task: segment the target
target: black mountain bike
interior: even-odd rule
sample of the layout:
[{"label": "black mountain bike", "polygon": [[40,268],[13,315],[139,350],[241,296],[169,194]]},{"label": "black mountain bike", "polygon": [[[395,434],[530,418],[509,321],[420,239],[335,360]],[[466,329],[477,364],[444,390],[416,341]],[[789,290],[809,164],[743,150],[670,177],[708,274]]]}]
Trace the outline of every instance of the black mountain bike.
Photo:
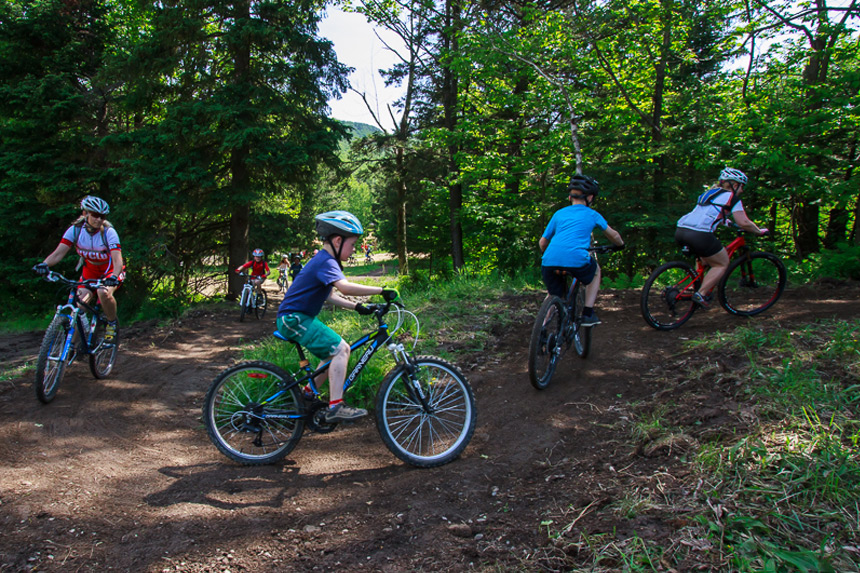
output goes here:
[{"label": "black mountain bike", "polygon": [[59,306],[44,336],[38,357],[35,381],[35,392],[38,399],[47,404],[53,400],[67,368],[78,356],[88,355],[89,359],[89,366],[94,378],[101,379],[107,377],[113,369],[118,351],[118,337],[113,345],[105,346],[104,339],[105,329],[108,321],[97,303],[91,305],[81,300],[77,292],[80,287],[96,290],[103,285],[102,279],[77,281],[68,279],[56,272],[50,272],[44,277],[45,281],[62,283],[70,288],[67,303]]},{"label": "black mountain bike", "polygon": [[[528,361],[529,382],[537,389],[545,389],[549,384],[555,369],[562,356],[572,345],[580,358],[586,358],[590,351],[593,327],[582,327],[582,315],[585,304],[585,295],[586,285],[562,271],[557,271],[565,275],[566,279],[571,281],[565,299],[552,295],[547,295],[536,317],[531,336]],[[593,253],[605,254],[620,249],[612,245],[603,245],[588,249]]]},{"label": "black mountain bike", "polygon": [[[394,455],[406,463],[423,468],[436,467],[456,459],[467,446],[476,428],[476,408],[473,392],[466,378],[457,367],[440,358],[412,355],[418,335],[417,317],[399,304],[391,302],[370,306],[378,323],[376,330],[363,336],[351,345],[353,352],[367,346],[346,378],[344,388],[345,393],[375,353],[385,345],[398,362],[382,381],[375,400],[376,425],[384,443]],[[321,399],[314,382],[315,377],[329,368],[329,361],[312,370],[301,346],[291,341],[298,351],[300,367],[295,373],[290,373],[271,363],[259,361],[241,363],[225,371],[214,380],[207,394],[203,408],[203,418],[209,437],[218,449],[230,459],[248,465],[268,464],[281,460],[296,447],[306,426],[313,431],[324,433],[334,430],[337,424],[324,420],[329,401]],[[414,319],[416,327],[411,350],[392,338],[401,328],[407,315]],[[386,319],[389,310],[396,313],[396,325],[390,331]],[[285,340],[277,331],[275,337]]]}]

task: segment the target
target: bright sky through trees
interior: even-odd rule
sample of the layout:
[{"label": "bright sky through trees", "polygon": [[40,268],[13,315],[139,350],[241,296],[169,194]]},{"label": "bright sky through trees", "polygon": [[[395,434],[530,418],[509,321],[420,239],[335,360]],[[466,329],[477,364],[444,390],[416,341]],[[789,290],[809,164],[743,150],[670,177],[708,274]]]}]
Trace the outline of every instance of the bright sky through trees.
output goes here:
[{"label": "bright sky through trees", "polygon": [[[391,121],[386,106],[392,103],[401,93],[400,88],[390,87],[386,88],[383,79],[378,72],[379,69],[387,69],[397,61],[396,57],[375,34],[378,34],[392,46],[399,46],[398,37],[368,23],[363,15],[356,13],[348,13],[332,7],[320,25],[320,35],[333,41],[339,62],[356,69],[349,77],[353,89],[365,94],[367,100],[381,119],[383,126],[390,127]],[[350,91],[339,100],[330,100],[331,116],[337,119],[376,125],[362,98],[357,93]]]}]

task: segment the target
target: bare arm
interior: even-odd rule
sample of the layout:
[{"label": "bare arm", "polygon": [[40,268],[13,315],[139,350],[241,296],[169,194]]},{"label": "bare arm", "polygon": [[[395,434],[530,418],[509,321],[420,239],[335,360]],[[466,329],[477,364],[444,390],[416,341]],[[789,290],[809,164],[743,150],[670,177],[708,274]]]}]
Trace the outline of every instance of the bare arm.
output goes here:
[{"label": "bare arm", "polygon": [[548,246],[550,242],[549,240],[543,237],[542,236],[539,240],[539,247],[542,254],[545,251]]},{"label": "bare arm", "polygon": [[[334,286],[339,292],[349,296],[367,296],[382,294],[382,287],[364,285],[351,282],[345,279],[334,282]],[[333,291],[328,300],[333,304],[340,307],[350,309],[355,309],[356,303],[341,297]]]},{"label": "bare arm", "polygon": [[742,229],[746,231],[761,235],[762,231],[755,223],[751,221],[744,211],[739,211],[731,213],[736,224]]},{"label": "bare arm", "polygon": [[610,242],[619,247],[624,245],[624,242],[620,234],[610,226],[606,226],[608,227],[604,230],[604,234]]},{"label": "bare arm", "polygon": [[43,262],[50,267],[60,262],[69,251],[71,247],[61,242],[57,247]]},{"label": "bare arm", "polygon": [[123,267],[124,263],[121,251],[117,250],[113,250],[111,253],[111,257],[113,269],[112,275],[118,277],[122,272]]}]

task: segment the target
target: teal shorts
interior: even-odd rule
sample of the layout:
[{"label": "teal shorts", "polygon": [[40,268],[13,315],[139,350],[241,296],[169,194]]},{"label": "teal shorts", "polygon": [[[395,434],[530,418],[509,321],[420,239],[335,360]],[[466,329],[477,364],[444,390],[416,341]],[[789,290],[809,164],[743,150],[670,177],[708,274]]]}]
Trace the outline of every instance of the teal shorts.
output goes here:
[{"label": "teal shorts", "polygon": [[311,317],[301,313],[290,313],[279,317],[276,322],[278,331],[287,338],[298,343],[320,359],[325,359],[332,356],[342,341],[342,337],[315,317]]}]

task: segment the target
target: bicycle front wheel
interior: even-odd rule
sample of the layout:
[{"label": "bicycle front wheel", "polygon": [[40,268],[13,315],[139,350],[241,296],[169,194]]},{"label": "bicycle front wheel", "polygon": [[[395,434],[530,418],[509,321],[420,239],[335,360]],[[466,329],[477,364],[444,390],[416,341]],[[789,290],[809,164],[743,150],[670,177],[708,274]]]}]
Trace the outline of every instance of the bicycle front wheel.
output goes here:
[{"label": "bicycle front wheel", "polygon": [[569,335],[572,339],[573,346],[578,356],[583,359],[587,358],[590,351],[593,327],[582,327],[582,318],[585,305],[585,287],[578,283],[575,289],[573,315],[567,328],[571,331]]},{"label": "bicycle front wheel", "polygon": [[203,408],[203,418],[209,437],[217,448],[230,459],[246,465],[270,464],[280,460],[293,450],[301,438],[304,427],[304,405],[297,387],[283,391],[282,387],[291,376],[275,365],[264,362],[245,362],[230,368],[216,378],[208,391]]},{"label": "bicycle front wheel", "polygon": [[265,292],[266,291],[262,291],[256,295],[255,309],[255,314],[258,319],[262,319],[266,313],[267,307],[267,296]]},{"label": "bicycle front wheel", "polygon": [[[64,360],[62,355],[70,325],[70,317],[63,314],[56,314],[50,324],[43,338],[37,362],[35,382],[35,393],[38,400],[46,404],[53,400],[64,375],[68,360]],[[69,357],[74,349],[69,348]]]},{"label": "bicycle front wheel", "polygon": [[547,387],[552,376],[560,355],[562,340],[562,330],[564,314],[563,304],[560,298],[556,296],[548,295],[543,302],[535,320],[531,336],[528,361],[528,369],[530,382],[537,389],[543,389]]},{"label": "bicycle front wheel", "polygon": [[652,272],[642,289],[640,305],[643,317],[648,324],[657,330],[670,330],[680,327],[691,317],[696,307],[692,300],[692,295],[700,288],[701,281],[692,266],[682,261],[674,261],[663,264]]},{"label": "bicycle front wheel", "polygon": [[721,305],[730,313],[741,316],[754,316],[766,310],[778,301],[785,289],[787,278],[786,268],[780,259],[772,254],[764,252],[755,252],[743,256],[730,264],[718,287],[718,291]]},{"label": "bicycle front wheel", "polygon": [[119,333],[117,332],[114,344],[108,348],[103,347],[106,324],[104,320],[99,319],[96,323],[89,345],[93,352],[89,356],[89,365],[91,372],[95,378],[100,379],[106,378],[111,372],[115,364],[118,352],[119,338]]},{"label": "bicycle front wheel", "polygon": [[[439,358],[423,356],[415,359],[411,365],[400,365],[388,374],[380,386],[376,399],[376,415],[377,427],[384,443],[394,455],[405,462],[418,467],[427,468],[441,466],[457,458],[467,446],[475,430],[476,422],[476,408],[473,392],[464,375],[452,364]],[[414,378],[408,371],[414,368]],[[416,381],[420,389],[414,386]]]}]

